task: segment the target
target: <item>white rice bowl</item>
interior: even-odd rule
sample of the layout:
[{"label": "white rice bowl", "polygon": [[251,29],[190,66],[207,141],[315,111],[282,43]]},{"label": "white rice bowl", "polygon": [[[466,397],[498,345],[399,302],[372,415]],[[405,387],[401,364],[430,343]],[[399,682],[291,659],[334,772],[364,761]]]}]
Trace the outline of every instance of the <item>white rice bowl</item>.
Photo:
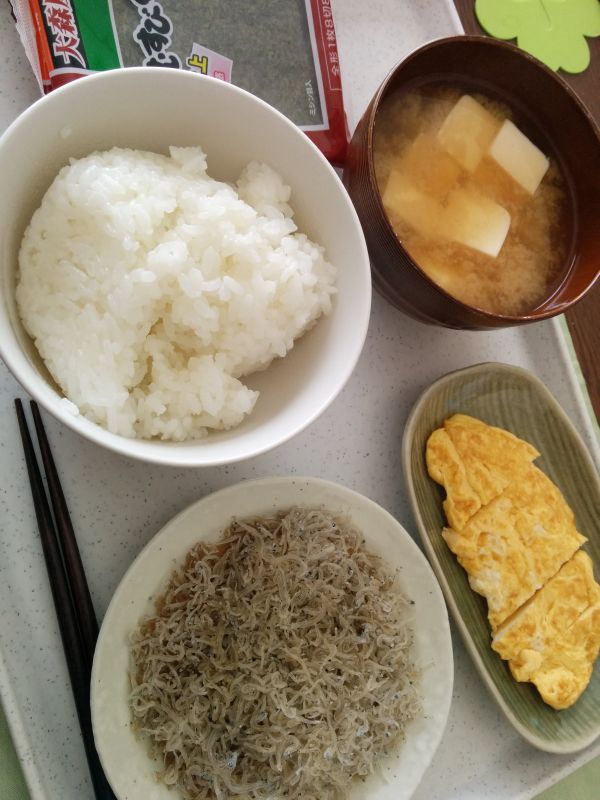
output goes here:
[{"label": "white rice bowl", "polygon": [[326,261],[322,248],[297,231],[289,204],[290,190],[279,174],[263,163],[250,162],[233,187],[207,176],[205,155],[199,147],[170,148],[170,156],[116,148],[75,160],[58,174],[28,226],[21,245],[16,295],[19,314],[52,376],[82,415],[121,436],[180,441],[204,437],[209,429],[231,429],[253,410],[258,395],[239,380],[284,355],[321,314],[330,312],[336,269]]}]

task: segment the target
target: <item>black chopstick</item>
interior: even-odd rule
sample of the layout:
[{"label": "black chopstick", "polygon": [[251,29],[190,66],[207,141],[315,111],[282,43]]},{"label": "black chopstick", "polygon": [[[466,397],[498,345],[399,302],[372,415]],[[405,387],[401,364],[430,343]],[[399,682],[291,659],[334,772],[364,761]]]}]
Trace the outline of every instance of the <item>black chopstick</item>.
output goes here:
[{"label": "black chopstick", "polygon": [[98,636],[98,625],[68,509],[37,404],[32,401],[31,408],[46,476],[46,480],[52,504],[60,546],[70,584],[72,597],[79,622],[84,651],[89,660],[90,674],[96,641]]},{"label": "black chopstick", "polygon": [[91,666],[98,628],[78,549],[66,504],[37,405],[32,401],[31,406],[47,478],[56,524],[53,518],[21,401],[16,398],[15,403],[38,526],[68,668],[93,787],[97,800],[114,800],[114,796],[101,767],[94,743],[91,720],[90,699]]}]

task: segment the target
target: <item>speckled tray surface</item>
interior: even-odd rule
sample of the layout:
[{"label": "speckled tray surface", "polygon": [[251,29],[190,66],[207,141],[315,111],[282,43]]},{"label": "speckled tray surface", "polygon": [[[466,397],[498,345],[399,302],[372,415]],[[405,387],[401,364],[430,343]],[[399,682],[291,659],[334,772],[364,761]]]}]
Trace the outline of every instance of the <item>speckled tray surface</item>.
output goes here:
[{"label": "speckled tray surface", "polygon": [[428,475],[425,460],[425,449],[428,436],[454,413],[464,413],[509,431],[534,445],[541,455],[535,463],[559,487],[575,513],[578,529],[589,538],[583,549],[592,557],[596,577],[600,579],[600,479],[596,468],[573,426],[547,389],[530,372],[505,364],[493,363],[478,365],[446,375],[426,390],[411,412],[403,437],[403,466],[409,497],[424,548],[442,587],[449,607],[477,668],[506,717],[529,742],[547,752],[568,753],[583,749],[600,735],[600,662],[596,666],[586,691],[571,708],[558,712],[546,705],[532,685],[514,680],[507,666],[491,648],[486,602],[469,587],[466,573],[441,537],[441,529],[446,523],[442,508],[445,493]]},{"label": "speckled tray surface", "polygon": [[[598,446],[558,323],[552,322],[497,332],[473,333],[430,328],[408,319],[375,295],[369,333],[361,359],[350,382],[329,410],[303,433],[267,455],[230,467],[187,471],[143,465],[101,450],[44,416],[75,526],[94,602],[100,618],[124,572],[148,540],[178,511],[214,490],[254,476],[307,474],[335,481],[370,497],[391,513],[417,539],[417,532],[404,487],[401,460],[401,438],[409,411],[423,390],[446,372],[484,361],[501,361],[526,367],[546,383],[600,462]],[[0,362],[0,689],[3,702],[33,800],[92,800],[92,794],[29,493],[12,400],[22,392]],[[525,800],[600,752],[598,744],[574,756],[558,756],[540,752],[523,741],[491,699],[459,637],[455,635],[455,680],[453,701],[446,731],[435,757],[414,796],[415,800]],[[420,42],[458,31],[454,9],[439,0],[415,3],[399,0],[344,0],[334,4],[350,126],[354,126],[373,91],[394,63]],[[0,130],[37,97],[37,90],[11,20],[7,3],[0,3],[0,41],[3,47],[0,74]]]}]

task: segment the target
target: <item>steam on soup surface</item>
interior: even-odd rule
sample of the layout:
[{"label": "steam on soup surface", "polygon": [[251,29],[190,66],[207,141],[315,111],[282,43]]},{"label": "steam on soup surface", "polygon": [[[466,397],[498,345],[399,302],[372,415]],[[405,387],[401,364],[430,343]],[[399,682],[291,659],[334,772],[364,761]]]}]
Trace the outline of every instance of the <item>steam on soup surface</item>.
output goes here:
[{"label": "steam on soup surface", "polygon": [[514,123],[510,109],[479,94],[468,95],[449,86],[429,86],[389,97],[382,106],[376,124],[374,147],[375,171],[385,210],[398,238],[415,261],[443,289],[465,303],[495,314],[518,315],[533,309],[544,299],[566,256],[565,219],[568,209],[565,181],[556,163],[540,150]]}]

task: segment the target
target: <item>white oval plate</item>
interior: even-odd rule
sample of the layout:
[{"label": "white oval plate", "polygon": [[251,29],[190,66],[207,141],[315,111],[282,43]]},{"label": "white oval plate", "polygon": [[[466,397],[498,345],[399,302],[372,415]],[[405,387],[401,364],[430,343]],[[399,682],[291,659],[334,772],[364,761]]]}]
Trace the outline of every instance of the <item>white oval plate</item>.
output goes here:
[{"label": "white oval plate", "polygon": [[405,529],[386,511],[370,500],[344,487],[318,479],[282,477],[246,481],[209,495],[180,513],[149,542],[130,567],[113,596],[102,625],[95,653],[91,685],[92,720],[97,750],[108,779],[119,800],[175,800],[175,795],[153,778],[157,767],[130,728],[128,703],[129,685],[128,677],[129,637],[142,617],[153,610],[153,599],[163,591],[174,568],[197,541],[215,541],[234,516],[242,518],[297,506],[323,507],[334,513],[347,516],[363,533],[369,550],[383,557],[390,568],[398,568],[400,585],[405,594],[414,601],[415,660],[420,670],[423,713],[408,726],[406,740],[397,756],[383,761],[379,772],[364,783],[358,783],[349,794],[349,800],[405,800],[412,795],[434,755],[445,726],[451,701],[453,680],[453,656],[447,611],[440,588],[426,559]]}]

